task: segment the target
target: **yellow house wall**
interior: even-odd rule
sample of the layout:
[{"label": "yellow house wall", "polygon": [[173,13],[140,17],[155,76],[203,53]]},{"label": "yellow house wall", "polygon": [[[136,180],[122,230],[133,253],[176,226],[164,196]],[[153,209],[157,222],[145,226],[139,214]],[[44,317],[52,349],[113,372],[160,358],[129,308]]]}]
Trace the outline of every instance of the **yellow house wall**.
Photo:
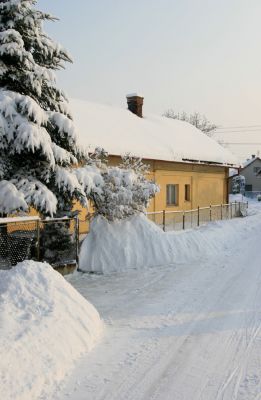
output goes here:
[{"label": "yellow house wall", "polygon": [[[211,205],[224,204],[228,202],[227,180],[228,176],[228,168],[217,166],[170,162],[151,160],[144,160],[150,168],[149,179],[155,180],[160,187],[160,191],[151,202],[148,211],[175,210],[187,210]],[[179,200],[177,206],[167,206],[166,201],[166,184],[177,184],[179,189],[178,198]],[[185,184],[191,185],[191,201],[185,201]],[[109,165],[119,165],[121,161],[120,157],[114,156],[109,157]],[[79,204],[75,204],[75,209],[81,210],[80,216],[80,220],[84,220],[87,214],[87,210],[83,209]],[[80,229],[81,233],[86,232],[86,222],[80,222]],[[93,212],[90,207],[90,212]]]},{"label": "yellow house wall", "polygon": [[[155,180],[160,187],[160,191],[151,202],[148,211],[177,210],[186,210],[217,204],[224,204],[228,202],[228,192],[227,188],[228,176],[228,168],[208,165],[203,165],[184,163],[170,162],[151,160],[144,160],[150,168],[149,179]],[[78,202],[74,205],[73,210],[79,210],[80,228],[80,233],[84,233],[88,231],[88,222],[86,222],[88,213],[94,212],[91,206],[88,211],[85,207],[84,209]],[[166,184],[178,184],[178,204],[175,206],[167,206],[166,201]],[[117,156],[109,156],[109,165],[119,165],[121,162],[121,158]],[[185,201],[185,184],[191,185],[191,201]],[[30,215],[36,215],[35,210],[31,209]]]},{"label": "yellow house wall", "polygon": [[[161,209],[180,210],[187,210],[192,208],[208,206],[211,204],[219,204],[227,202],[227,168],[214,166],[176,163],[156,162],[155,165],[155,180],[160,185],[161,191],[159,195],[157,195],[156,199],[155,212]],[[178,206],[167,206],[166,201],[166,184],[178,184]],[[191,197],[190,201],[185,201],[185,184],[189,184],[191,187]]]}]

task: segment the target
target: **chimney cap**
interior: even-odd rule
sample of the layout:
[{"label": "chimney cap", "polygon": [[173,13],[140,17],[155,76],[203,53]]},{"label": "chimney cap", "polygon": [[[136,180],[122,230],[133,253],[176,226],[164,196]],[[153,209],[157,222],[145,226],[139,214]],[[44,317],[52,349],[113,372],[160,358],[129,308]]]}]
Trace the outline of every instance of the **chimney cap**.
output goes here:
[{"label": "chimney cap", "polygon": [[144,98],[144,96],[135,92],[131,93],[126,95],[127,98],[136,97]]}]

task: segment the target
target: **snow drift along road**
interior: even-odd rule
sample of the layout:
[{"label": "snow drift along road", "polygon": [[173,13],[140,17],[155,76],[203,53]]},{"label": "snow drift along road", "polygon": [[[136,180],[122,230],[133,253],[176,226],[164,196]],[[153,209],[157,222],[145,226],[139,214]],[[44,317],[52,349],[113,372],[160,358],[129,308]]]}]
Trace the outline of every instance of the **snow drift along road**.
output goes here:
[{"label": "snow drift along road", "polygon": [[102,324],[98,313],[95,308],[74,289],[63,277],[52,269],[48,264],[38,263],[31,261],[24,261],[9,271],[0,271],[0,362],[0,398],[8,400],[36,400],[53,389],[55,384],[59,383],[72,367],[74,362],[79,356],[92,348],[101,334]]},{"label": "snow drift along road", "polygon": [[[247,220],[237,219],[225,221],[213,222],[193,230],[174,232],[164,232],[152,222],[147,219],[143,213],[125,220],[116,220],[111,222],[100,216],[95,218],[92,223],[90,232],[85,239],[82,245],[80,255],[80,269],[87,271],[92,271],[100,273],[108,273],[124,271],[132,268],[139,269],[150,267],[154,267],[176,263],[182,263],[202,258],[217,256],[225,248],[232,245],[245,235],[245,230],[248,229],[247,224]],[[237,227],[244,227],[244,230]]]},{"label": "snow drift along road", "polygon": [[130,268],[134,268],[138,269],[148,267],[170,264],[173,260],[172,248],[163,232],[155,224],[151,222],[142,214],[127,219],[110,222],[105,218],[100,216],[96,217],[92,222],[90,232],[85,239],[81,248],[79,265],[82,270],[104,273],[109,273],[117,271],[122,271]]}]

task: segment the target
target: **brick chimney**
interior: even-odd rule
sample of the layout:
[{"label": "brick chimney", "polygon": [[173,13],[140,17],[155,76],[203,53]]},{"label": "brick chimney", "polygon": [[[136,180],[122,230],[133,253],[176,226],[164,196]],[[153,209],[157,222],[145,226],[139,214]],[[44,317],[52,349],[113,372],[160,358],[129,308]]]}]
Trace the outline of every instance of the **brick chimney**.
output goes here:
[{"label": "brick chimney", "polygon": [[129,94],[125,97],[127,97],[128,110],[135,114],[141,118],[143,117],[142,111],[143,101],[144,97],[141,96],[136,93],[131,93],[133,94]]}]

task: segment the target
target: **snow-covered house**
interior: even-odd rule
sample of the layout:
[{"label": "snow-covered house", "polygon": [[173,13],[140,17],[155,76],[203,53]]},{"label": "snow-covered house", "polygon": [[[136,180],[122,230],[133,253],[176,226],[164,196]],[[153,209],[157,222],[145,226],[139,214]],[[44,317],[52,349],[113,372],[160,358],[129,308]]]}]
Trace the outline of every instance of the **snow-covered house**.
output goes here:
[{"label": "snow-covered house", "polygon": [[128,109],[120,108],[77,100],[70,101],[75,124],[80,136],[80,143],[91,151],[98,147],[102,147],[110,154],[109,161],[112,165],[120,164],[120,156],[128,153],[132,155],[141,157],[150,167],[150,178],[154,179],[159,185],[161,190],[151,202],[150,211],[171,210],[185,210],[212,204],[228,203],[228,186],[229,168],[237,165],[237,160],[228,150],[222,147],[215,141],[190,124],[182,121],[170,119],[162,116],[148,115],[142,116],[143,97],[134,94],[127,96]]},{"label": "snow-covered house", "polygon": [[[259,156],[253,155],[252,156],[252,157],[244,162],[242,166],[234,176],[240,175],[244,177],[245,179],[245,191],[248,192],[260,192],[261,190],[261,181],[260,177],[261,167],[261,160]],[[233,176],[231,176],[229,181],[230,181],[229,187],[230,189],[230,193],[232,193],[232,182]]]}]

